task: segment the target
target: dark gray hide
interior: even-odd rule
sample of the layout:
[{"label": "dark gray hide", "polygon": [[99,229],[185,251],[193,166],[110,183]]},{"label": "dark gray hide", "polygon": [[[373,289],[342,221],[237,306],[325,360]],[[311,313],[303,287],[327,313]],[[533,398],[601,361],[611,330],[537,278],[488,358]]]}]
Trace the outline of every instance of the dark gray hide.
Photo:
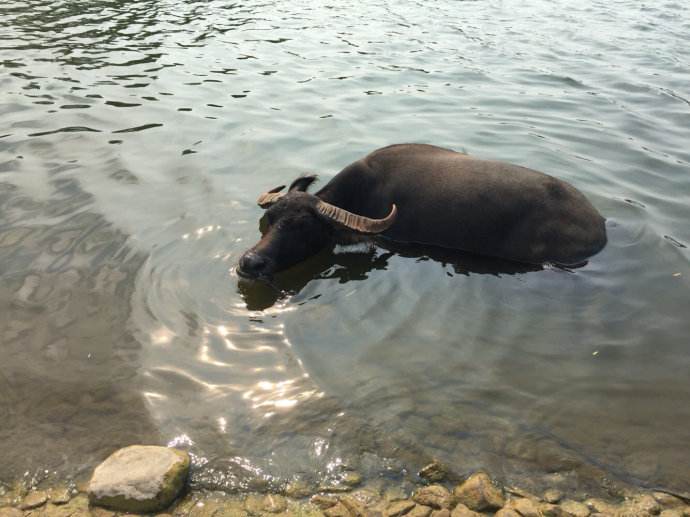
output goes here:
[{"label": "dark gray hide", "polygon": [[[277,218],[288,217],[294,204],[303,212],[320,199],[355,214],[377,219],[390,215],[392,205],[398,206],[394,223],[379,235],[385,238],[400,242],[438,246],[532,264],[553,263],[563,265],[577,265],[603,248],[606,243],[605,220],[582,194],[567,182],[527,168],[495,161],[481,160],[450,150],[423,144],[400,144],[379,149],[346,167],[315,195],[298,192],[288,193],[278,201]],[[289,253],[283,258],[272,241],[279,240],[280,224],[269,230],[260,242],[242,257],[239,268],[250,276],[260,276],[244,265],[252,259],[269,264],[261,274],[281,270],[307,257]],[[313,228],[318,227],[320,245],[310,241],[309,250],[331,244],[337,224],[325,222],[323,216],[314,212]],[[298,203],[289,200],[297,196],[301,197]],[[315,236],[303,235],[306,241]]]}]

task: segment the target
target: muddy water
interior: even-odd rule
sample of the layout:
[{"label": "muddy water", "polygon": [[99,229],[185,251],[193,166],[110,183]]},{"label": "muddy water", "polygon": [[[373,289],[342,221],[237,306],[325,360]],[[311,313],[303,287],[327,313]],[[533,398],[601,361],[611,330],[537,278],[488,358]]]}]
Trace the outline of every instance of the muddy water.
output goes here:
[{"label": "muddy water", "polygon": [[[81,477],[114,448],[136,442],[177,444],[193,451],[196,484],[228,490],[277,486],[298,476],[313,482],[336,482],[348,469],[402,483],[433,456],[448,462],[460,474],[482,466],[506,482],[536,486],[551,484],[586,490],[607,480],[690,490],[690,366],[689,335],[690,105],[690,13],[683,3],[567,2],[484,2],[289,4],[168,1],[4,2],[0,11],[0,480]],[[408,141],[433,143],[550,172],[578,186],[607,218],[610,244],[583,269],[530,271],[508,264],[429,250],[378,247],[328,250],[280,278],[278,289],[240,283],[233,269],[240,254],[259,238],[257,194],[305,172],[319,172],[322,184],[348,163],[379,146]]]}]

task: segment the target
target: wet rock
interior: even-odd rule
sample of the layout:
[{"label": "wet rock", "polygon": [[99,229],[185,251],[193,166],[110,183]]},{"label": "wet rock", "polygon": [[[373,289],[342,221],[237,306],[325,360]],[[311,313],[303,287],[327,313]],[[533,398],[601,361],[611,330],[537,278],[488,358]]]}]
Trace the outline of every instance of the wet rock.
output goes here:
[{"label": "wet rock", "polygon": [[317,495],[312,496],[310,500],[312,504],[322,509],[326,509],[332,507],[338,503],[338,499],[334,497],[320,494],[315,494]]},{"label": "wet rock", "polygon": [[440,461],[434,460],[433,462],[427,465],[420,470],[418,476],[430,482],[439,482],[443,480],[447,477],[448,472],[446,467]]},{"label": "wet rock", "polygon": [[38,491],[33,491],[28,493],[18,507],[23,510],[28,510],[40,507],[46,503],[48,499],[48,494],[44,491],[40,490]]},{"label": "wet rock", "polygon": [[482,472],[479,472],[472,475],[464,482],[454,489],[453,494],[458,502],[462,503],[472,510],[477,511],[493,510],[501,508],[504,503],[504,498],[501,490],[494,485],[488,475]]},{"label": "wet rock", "polygon": [[356,487],[362,483],[362,477],[358,472],[350,471],[345,474],[341,481],[345,485],[348,487]]},{"label": "wet rock", "polygon": [[416,502],[422,505],[429,506],[435,509],[450,509],[452,505],[451,493],[444,487],[440,485],[431,485],[429,486],[420,488],[413,496],[412,499]]},{"label": "wet rock", "polygon": [[505,504],[504,508],[514,510],[519,513],[523,517],[541,517],[539,506],[536,501],[526,498],[517,498],[515,499],[511,499]]},{"label": "wet rock", "polygon": [[600,513],[612,515],[616,513],[616,506],[602,499],[596,498],[591,498],[584,501],[584,505],[585,504],[595,513]]},{"label": "wet rock", "polygon": [[245,500],[244,504],[244,508],[251,514],[259,514],[263,512],[264,502],[262,497],[255,495],[249,495]]},{"label": "wet rock", "polygon": [[310,487],[305,481],[297,480],[292,482],[288,483],[285,489],[285,495],[291,498],[298,499],[309,497],[313,492]]},{"label": "wet rock", "polygon": [[401,501],[407,499],[407,497],[403,490],[398,487],[393,487],[395,488],[390,488],[386,490],[383,496],[385,500],[390,502],[397,501]]},{"label": "wet rock", "polygon": [[411,511],[407,513],[407,517],[429,517],[432,511],[432,508],[428,506],[422,505],[417,504]]},{"label": "wet rock", "polygon": [[354,498],[363,504],[368,507],[376,504],[380,502],[381,498],[380,494],[376,491],[372,489],[367,488],[363,488],[356,491],[351,494]]},{"label": "wet rock", "polygon": [[287,500],[282,496],[273,494],[269,494],[264,497],[262,504],[263,508],[266,512],[273,513],[279,513],[285,511],[287,508]]},{"label": "wet rock", "polygon": [[88,486],[89,498],[92,504],[126,512],[142,513],[159,511],[167,507],[177,496],[183,487],[189,471],[190,459],[186,452],[165,447],[151,446],[129,446],[115,452],[96,468]]},{"label": "wet rock", "polygon": [[663,492],[655,492],[651,494],[657,502],[662,506],[668,509],[673,509],[681,507],[681,508],[685,505],[682,499],[670,494]]},{"label": "wet rock", "polygon": [[352,517],[347,507],[343,503],[339,502],[337,504],[325,510],[324,509],[324,514],[328,517]]},{"label": "wet rock", "polygon": [[556,504],[561,500],[563,496],[562,492],[556,489],[548,489],[544,492],[543,497],[544,501],[552,504]]},{"label": "wet rock", "polygon": [[450,517],[451,513],[450,510],[446,509],[441,509],[443,510],[436,510],[432,511],[431,516],[432,517]]},{"label": "wet rock", "polygon": [[500,510],[495,513],[495,517],[520,517],[520,514],[514,510],[509,508],[501,508]]},{"label": "wet rock", "polygon": [[366,517],[367,513],[365,507],[362,503],[351,496],[344,496],[340,498],[340,502],[344,505],[353,516],[358,517]]},{"label": "wet rock", "polygon": [[455,507],[451,513],[451,517],[480,517],[482,515],[469,509],[468,507],[461,503],[458,503]]},{"label": "wet rock", "polygon": [[541,511],[542,516],[547,517],[568,517],[564,510],[559,506],[554,504],[546,503],[542,503],[539,507],[540,513]]},{"label": "wet rock", "polygon": [[648,494],[643,494],[637,496],[621,505],[616,512],[618,517],[646,517],[659,514],[661,510],[661,507],[654,497]]},{"label": "wet rock", "polygon": [[60,505],[67,504],[70,500],[72,495],[70,489],[66,488],[54,488],[50,490],[49,489],[48,494],[50,502],[55,505]]},{"label": "wet rock", "polygon": [[409,500],[403,500],[394,502],[389,505],[384,512],[384,517],[399,517],[406,514],[414,508],[416,502]]},{"label": "wet rock", "polygon": [[571,500],[565,500],[560,505],[561,509],[565,512],[566,515],[573,517],[588,517],[591,512],[588,506],[582,503]]}]

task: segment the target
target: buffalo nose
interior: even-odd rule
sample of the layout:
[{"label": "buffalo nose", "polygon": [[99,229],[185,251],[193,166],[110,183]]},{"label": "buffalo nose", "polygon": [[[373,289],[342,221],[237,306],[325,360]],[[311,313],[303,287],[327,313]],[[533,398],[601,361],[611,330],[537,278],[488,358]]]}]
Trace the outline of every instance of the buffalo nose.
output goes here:
[{"label": "buffalo nose", "polygon": [[268,262],[265,258],[258,254],[250,251],[244,254],[239,261],[240,272],[249,276],[258,276],[265,268]]}]

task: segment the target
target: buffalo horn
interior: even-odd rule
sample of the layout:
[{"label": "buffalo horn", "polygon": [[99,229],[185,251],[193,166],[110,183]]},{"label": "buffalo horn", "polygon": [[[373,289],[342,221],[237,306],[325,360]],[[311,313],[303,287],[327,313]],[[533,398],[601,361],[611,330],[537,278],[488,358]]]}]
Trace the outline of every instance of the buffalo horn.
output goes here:
[{"label": "buffalo horn", "polygon": [[258,197],[257,204],[262,208],[267,208],[276,202],[280,198],[286,194],[279,192],[286,187],[282,185],[262,194]]},{"label": "buffalo horn", "polygon": [[343,209],[323,201],[319,201],[316,206],[317,210],[325,216],[353,230],[364,233],[373,234],[381,233],[390,227],[396,219],[397,212],[397,208],[394,203],[390,212],[385,218],[379,219],[375,219],[355,214]]}]

